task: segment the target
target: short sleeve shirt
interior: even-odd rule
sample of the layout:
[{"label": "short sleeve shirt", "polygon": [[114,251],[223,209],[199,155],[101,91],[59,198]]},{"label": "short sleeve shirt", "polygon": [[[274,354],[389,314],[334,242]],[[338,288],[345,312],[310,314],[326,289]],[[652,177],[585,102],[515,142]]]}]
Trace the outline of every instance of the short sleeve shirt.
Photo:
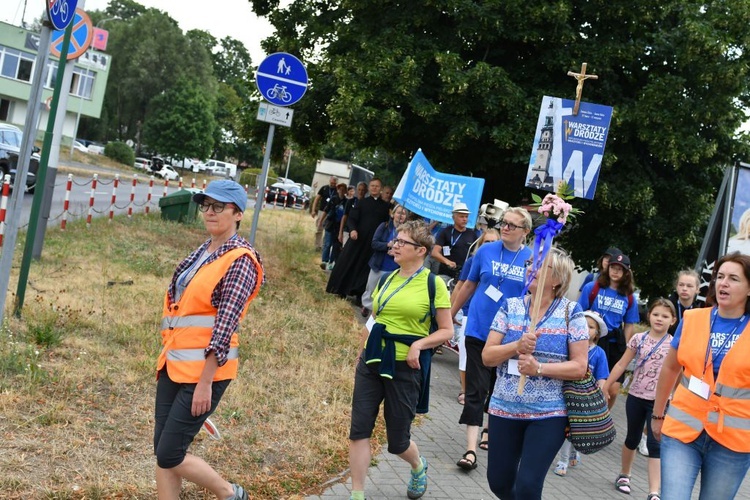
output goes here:
[{"label": "short sleeve shirt", "polygon": [[[531,250],[525,246],[516,251],[506,250],[501,240],[482,245],[475,254],[467,280],[477,283],[476,289],[472,297],[465,334],[477,338],[482,341],[486,341],[492,321],[502,302],[510,298],[520,296],[523,291],[526,267],[524,262],[531,257]],[[489,287],[493,287],[500,290],[503,295],[501,299],[496,301],[488,295]]]},{"label": "short sleeve shirt", "polygon": [[[517,394],[520,376],[508,373],[508,360],[497,366],[497,379],[490,402],[488,412],[493,415],[514,419],[540,419],[567,415],[562,389],[563,380],[544,377],[530,377],[522,395]],[[588,342],[588,326],[582,311],[579,305],[563,297],[552,304],[556,304],[549,316],[545,315],[537,326],[538,338],[533,356],[542,363],[557,363],[569,360],[569,343],[580,341]],[[503,335],[501,345],[517,342],[528,327],[528,306],[521,297],[508,299],[499,310],[492,323],[491,329]],[[566,321],[566,308],[568,312]]]},{"label": "short sleeve shirt", "polygon": [[[648,331],[634,335],[630,340],[627,347],[636,352],[635,356],[636,370],[633,374],[633,379],[628,393],[636,397],[647,400],[654,400],[655,396],[656,386],[663,363],[671,347],[670,343],[672,339],[671,335],[667,334],[667,338],[659,344],[660,339],[655,339],[650,336]],[[647,360],[644,363],[645,356],[649,356]]]},{"label": "short sleeve shirt", "polygon": [[[442,230],[436,237],[436,246],[439,247],[441,254],[445,255],[442,250],[446,246],[450,248],[450,255],[444,256],[448,259],[454,262],[459,266],[463,266],[467,258],[468,253],[472,243],[477,240],[477,235],[475,231],[471,229],[466,229],[462,232],[457,231],[453,225]],[[445,266],[441,263],[440,268],[440,274],[450,274],[445,271]]]},{"label": "short sleeve shirt", "polygon": [[320,198],[320,201],[318,205],[318,210],[322,211],[326,211],[328,204],[333,197],[337,194],[336,187],[332,188],[328,185],[327,185],[320,188],[317,194]]},{"label": "short sleeve shirt", "polygon": [[610,373],[605,351],[597,345],[589,346],[588,357],[588,362],[589,368],[596,381],[602,380],[606,380],[609,376]]},{"label": "short sleeve shirt", "polygon": [[593,301],[589,303],[589,297],[596,282],[592,282],[584,286],[578,301],[584,311],[589,310],[597,312],[601,315],[610,331],[621,328],[623,323],[628,324],[633,324],[638,323],[640,319],[637,306],[636,301],[632,299],[632,305],[628,305],[630,301],[627,296],[619,294],[617,291],[610,288],[600,288]]},{"label": "short sleeve shirt", "polygon": [[[430,312],[428,286],[428,270],[424,269],[405,286],[401,287],[409,278],[400,276],[397,271],[385,281],[382,286],[378,285],[372,295],[373,299],[373,310],[377,312],[385,301],[385,306],[376,318],[377,322],[384,325],[389,333],[396,334],[400,333],[425,336],[429,335],[430,321]],[[445,283],[442,279],[436,278],[435,283],[436,287],[434,304],[436,309],[447,309],[451,307],[449,294]],[[396,361],[405,361],[410,346],[396,341]],[[392,297],[391,295],[395,290],[399,290]]]}]

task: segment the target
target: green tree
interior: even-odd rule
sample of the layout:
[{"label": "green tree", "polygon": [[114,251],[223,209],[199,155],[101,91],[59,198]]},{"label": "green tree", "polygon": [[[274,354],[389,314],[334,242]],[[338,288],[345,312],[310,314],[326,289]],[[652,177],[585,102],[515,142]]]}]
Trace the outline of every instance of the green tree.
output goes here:
[{"label": "green tree", "polygon": [[580,265],[588,268],[605,247],[615,244],[630,254],[637,281],[647,295],[668,293],[676,270],[694,264],[724,165],[749,151],[747,138],[735,135],[750,100],[750,0],[723,1],[667,0],[522,1],[482,2],[468,0],[396,2],[353,0],[294,1],[282,10],[277,0],[250,0],[255,12],[269,17],[277,32],[263,43],[266,51],[286,50],[306,61],[312,85],[295,109],[295,126],[291,131],[293,141],[305,149],[340,140],[362,150],[378,148],[405,165],[408,156],[421,147],[437,169],[486,178],[485,199],[500,198],[515,205],[529,199],[524,181],[542,96],[574,97],[575,81],[565,75],[585,61],[599,80],[585,84],[584,100],[613,106],[615,110],[595,200],[575,202],[587,212],[562,239]]},{"label": "green tree", "polygon": [[215,130],[214,113],[215,102],[212,95],[195,82],[181,77],[172,88],[153,98],[150,102],[143,132],[144,140],[151,146],[163,154],[179,158],[207,158],[213,147],[213,131]]}]

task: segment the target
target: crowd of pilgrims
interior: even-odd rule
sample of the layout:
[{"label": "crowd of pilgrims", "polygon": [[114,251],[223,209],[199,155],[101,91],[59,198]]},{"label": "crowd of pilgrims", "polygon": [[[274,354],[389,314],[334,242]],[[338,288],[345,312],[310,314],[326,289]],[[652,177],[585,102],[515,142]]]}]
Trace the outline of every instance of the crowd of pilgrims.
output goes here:
[{"label": "crowd of pilgrims", "polygon": [[[736,400],[750,399],[750,368],[741,362],[750,346],[739,340],[748,323],[750,298],[750,258],[735,252],[716,262],[707,301],[698,300],[700,277],[693,269],[676,272],[674,290],[645,307],[636,299],[634,276],[629,256],[616,247],[607,248],[582,283],[573,286],[575,264],[565,251],[554,246],[547,259],[546,281],[537,276],[528,279],[534,221],[525,207],[508,207],[491,218],[479,216],[475,228],[467,227],[471,211],[463,202],[453,206],[453,224],[441,224],[411,213],[391,199],[394,190],[377,179],[351,187],[333,178],[318,192],[310,210],[317,226],[316,245],[321,251],[321,268],[330,271],[326,291],[355,303],[368,321],[362,332],[362,350],[356,366],[350,437],[351,499],[362,500],[369,457],[369,440],[380,405],[384,400],[388,449],[411,465],[407,497],[420,498],[427,489],[427,462],[410,436],[410,425],[430,384],[425,378],[426,351],[441,354],[444,348],[458,351],[459,384],[456,401],[463,406],[458,424],[465,427],[466,451],[455,464],[468,473],[477,468],[477,449],[486,450],[489,488],[501,499],[541,499],[544,477],[554,464],[554,473],[565,478],[582,457],[565,438],[567,421],[561,381],[580,378],[590,370],[612,407],[620,394],[627,394],[625,405],[627,426],[619,472],[611,477],[614,490],[631,494],[631,470],[636,451],[648,457],[648,500],[689,498],[700,470],[702,498],[734,498],[750,463],[750,408]],[[528,332],[530,306],[537,297],[541,305],[536,335]],[[519,376],[536,377],[520,396],[516,391]],[[430,273],[442,278],[430,283]],[[433,306],[432,325],[426,320]],[[687,335],[696,342],[680,342]],[[666,413],[671,399],[675,408]]]}]

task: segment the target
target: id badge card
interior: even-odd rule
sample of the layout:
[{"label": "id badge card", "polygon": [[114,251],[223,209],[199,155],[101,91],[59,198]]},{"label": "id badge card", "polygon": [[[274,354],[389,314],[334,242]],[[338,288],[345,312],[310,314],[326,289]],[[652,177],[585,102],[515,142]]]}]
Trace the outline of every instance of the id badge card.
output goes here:
[{"label": "id badge card", "polygon": [[495,302],[497,302],[502,298],[503,294],[499,289],[491,285],[489,285],[485,291],[485,294],[489,297]]},{"label": "id badge card", "polygon": [[371,315],[370,315],[365,325],[367,329],[368,333],[370,333],[372,329],[376,322],[374,317]]},{"label": "id badge card", "polygon": [[443,256],[450,256],[451,254],[451,247],[447,245],[442,247],[442,252]]},{"label": "id badge card", "polygon": [[508,374],[517,376],[521,377],[521,374],[519,370],[519,361],[516,359],[509,359],[508,362],[508,366],[507,370]]},{"label": "id badge card", "polygon": [[691,376],[689,382],[688,389],[695,394],[708,401],[710,394],[710,388],[708,384],[694,376]]}]

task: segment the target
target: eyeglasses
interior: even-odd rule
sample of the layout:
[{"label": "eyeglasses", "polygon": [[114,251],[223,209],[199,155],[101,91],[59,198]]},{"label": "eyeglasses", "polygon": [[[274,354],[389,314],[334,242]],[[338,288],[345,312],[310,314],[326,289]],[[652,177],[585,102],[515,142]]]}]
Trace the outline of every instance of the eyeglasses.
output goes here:
[{"label": "eyeglasses", "polygon": [[416,243],[405,240],[403,239],[397,238],[393,240],[394,247],[402,247],[407,244],[412,246],[416,248],[420,248],[423,246]]},{"label": "eyeglasses", "polygon": [[506,227],[511,231],[521,228],[523,228],[523,226],[519,226],[504,220],[499,223],[499,227],[501,228],[505,228]]},{"label": "eyeglasses", "polygon": [[199,210],[204,213],[208,211],[210,207],[213,208],[214,213],[218,214],[223,212],[227,204],[222,202],[215,202],[211,203],[205,202],[198,205]]}]

